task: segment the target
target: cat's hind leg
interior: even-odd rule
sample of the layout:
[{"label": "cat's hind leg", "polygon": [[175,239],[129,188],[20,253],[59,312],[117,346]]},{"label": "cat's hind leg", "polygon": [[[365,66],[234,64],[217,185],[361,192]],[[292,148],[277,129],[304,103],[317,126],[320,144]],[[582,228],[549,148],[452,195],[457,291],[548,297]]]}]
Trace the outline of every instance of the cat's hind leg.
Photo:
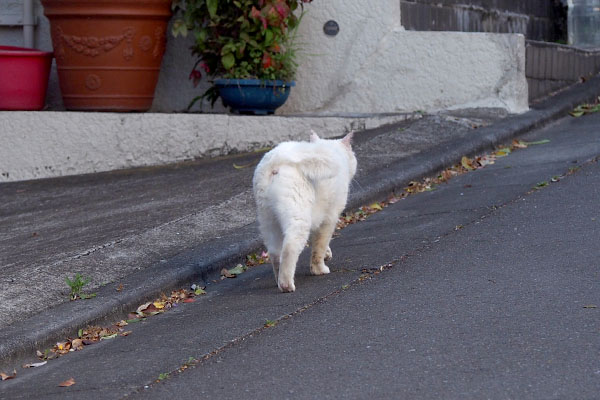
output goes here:
[{"label": "cat's hind leg", "polygon": [[276,282],[278,281],[281,251],[282,251],[283,235],[278,222],[273,218],[269,220],[262,219],[260,226],[265,245],[269,255],[269,259],[271,262],[273,267],[273,271]]},{"label": "cat's hind leg", "polygon": [[278,283],[279,289],[283,292],[294,292],[295,290],[294,278],[297,262],[300,254],[305,246],[308,239],[310,228],[310,223],[300,224],[299,221],[295,221],[294,226],[289,228],[285,233],[283,243],[281,255],[281,260],[278,279]]},{"label": "cat's hind leg", "polygon": [[332,253],[330,246],[327,246],[327,249],[326,249],[324,261],[328,261],[332,259],[333,256]]},{"label": "cat's hind leg", "polygon": [[311,262],[310,269],[312,274],[317,275],[321,275],[330,273],[330,269],[324,263],[325,259],[331,259],[332,255],[329,245],[332,235],[335,229],[335,223],[324,222],[319,228],[318,230],[313,233],[311,242]]}]

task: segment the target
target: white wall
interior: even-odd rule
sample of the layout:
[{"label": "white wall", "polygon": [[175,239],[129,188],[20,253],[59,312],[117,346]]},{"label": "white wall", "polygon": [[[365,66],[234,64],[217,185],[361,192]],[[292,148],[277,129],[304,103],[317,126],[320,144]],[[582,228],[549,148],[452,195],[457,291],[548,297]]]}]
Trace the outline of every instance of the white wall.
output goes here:
[{"label": "white wall", "polygon": [[[353,112],[397,112],[468,107],[500,107],[516,114],[528,110],[525,70],[525,44],[523,35],[450,32],[425,32],[405,31],[400,25],[400,9],[398,0],[334,0],[322,1],[316,0],[308,6],[300,28],[299,41],[304,51],[304,57],[298,72],[297,84],[282,111],[286,113],[310,112],[324,114],[333,114]],[[323,25],[330,19],[337,21],[340,26],[340,33],[334,37],[323,34]]]}]

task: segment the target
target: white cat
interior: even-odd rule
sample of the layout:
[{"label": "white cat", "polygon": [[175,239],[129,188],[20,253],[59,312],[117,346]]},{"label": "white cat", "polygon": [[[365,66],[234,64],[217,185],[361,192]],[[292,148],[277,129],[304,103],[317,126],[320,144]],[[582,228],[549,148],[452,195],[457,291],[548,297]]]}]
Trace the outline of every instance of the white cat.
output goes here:
[{"label": "white cat", "polygon": [[259,227],[271,261],[279,289],[284,292],[295,292],[294,275],[298,258],[310,237],[311,245],[311,272],[317,276],[331,272],[324,262],[332,256],[329,244],[340,214],[345,207],[350,183],[356,171],[357,162],[351,147],[352,133],[339,140],[322,140],[313,131],[309,142],[283,142],[265,155],[255,170],[253,181]]}]

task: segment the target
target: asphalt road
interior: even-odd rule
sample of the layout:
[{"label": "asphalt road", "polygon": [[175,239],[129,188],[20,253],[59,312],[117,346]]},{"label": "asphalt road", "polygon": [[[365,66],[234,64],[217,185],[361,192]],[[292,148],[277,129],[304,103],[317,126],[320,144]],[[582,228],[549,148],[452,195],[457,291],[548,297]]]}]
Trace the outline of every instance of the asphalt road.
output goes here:
[{"label": "asphalt road", "polygon": [[[52,361],[42,367],[18,371],[18,378],[0,383],[0,398],[210,398],[227,399],[256,398],[325,399],[329,398],[496,399],[595,399],[600,391],[600,267],[598,247],[600,235],[600,166],[595,159],[600,155],[600,114],[566,119],[528,135],[524,140],[550,139],[549,143],[518,150],[485,168],[455,178],[431,191],[408,197],[363,221],[344,229],[332,243],[331,275],[320,277],[309,276],[305,253],[294,294],[279,294],[269,266],[261,266],[212,287],[204,298],[132,326],[130,336],[108,340]],[[72,377],[76,383],[69,388],[57,387],[60,382]],[[264,328],[265,320],[277,321],[275,326]],[[190,366],[179,372],[188,360]]]}]

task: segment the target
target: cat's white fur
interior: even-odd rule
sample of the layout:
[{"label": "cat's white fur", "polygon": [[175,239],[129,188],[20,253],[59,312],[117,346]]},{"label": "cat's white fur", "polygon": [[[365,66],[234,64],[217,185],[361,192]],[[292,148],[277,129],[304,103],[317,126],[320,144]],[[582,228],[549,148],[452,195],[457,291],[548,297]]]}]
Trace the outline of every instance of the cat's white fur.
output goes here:
[{"label": "cat's white fur", "polygon": [[311,243],[311,273],[318,275],[326,274],[330,272],[324,261],[332,256],[329,244],[340,214],[346,205],[349,187],[357,167],[357,161],[351,147],[352,133],[346,135],[343,139],[333,140],[320,139],[313,131],[309,142],[283,142],[265,155],[254,172],[253,185],[260,230],[271,261],[279,289],[284,292],[295,292],[294,275],[298,258],[309,239]]}]

